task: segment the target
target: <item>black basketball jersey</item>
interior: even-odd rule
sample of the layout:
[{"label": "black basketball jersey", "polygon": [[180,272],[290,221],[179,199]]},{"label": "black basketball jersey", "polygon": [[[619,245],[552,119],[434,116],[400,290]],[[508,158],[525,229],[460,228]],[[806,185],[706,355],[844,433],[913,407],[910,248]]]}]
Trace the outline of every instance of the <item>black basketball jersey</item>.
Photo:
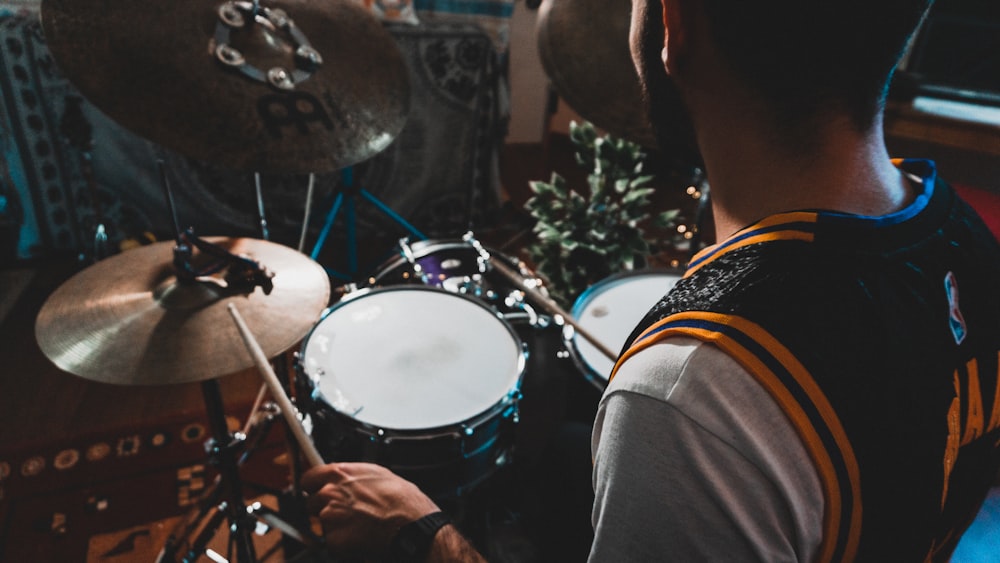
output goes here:
[{"label": "black basketball jersey", "polygon": [[1000,387],[998,381],[1000,346],[1000,245],[976,215],[936,174],[929,161],[899,161],[902,171],[921,180],[924,189],[912,205],[889,216],[867,217],[822,211],[791,212],[768,217],[697,255],[673,290],[651,310],[630,338],[618,364],[653,343],[676,334],[712,342],[738,361],[774,398],[798,432],[818,472],[825,496],[824,537],[819,560],[947,561],[961,534],[974,518],[1000,466]]}]

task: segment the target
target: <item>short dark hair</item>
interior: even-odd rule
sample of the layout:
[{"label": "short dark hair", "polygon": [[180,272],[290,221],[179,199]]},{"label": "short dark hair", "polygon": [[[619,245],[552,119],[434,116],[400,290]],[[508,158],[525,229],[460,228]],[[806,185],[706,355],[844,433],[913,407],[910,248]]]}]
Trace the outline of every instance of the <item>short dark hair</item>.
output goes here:
[{"label": "short dark hair", "polygon": [[864,131],[872,126],[874,116],[882,108],[891,75],[902,56],[910,39],[934,0],[703,0],[711,31],[723,57],[730,62],[733,70],[772,108],[792,120],[806,120],[823,115],[824,108],[833,106],[848,110],[855,126]]}]

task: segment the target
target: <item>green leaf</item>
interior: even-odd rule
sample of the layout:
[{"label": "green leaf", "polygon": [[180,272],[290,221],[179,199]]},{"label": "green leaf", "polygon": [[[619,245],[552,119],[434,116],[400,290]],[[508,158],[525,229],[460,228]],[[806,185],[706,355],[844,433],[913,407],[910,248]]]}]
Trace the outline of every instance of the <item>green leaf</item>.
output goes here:
[{"label": "green leaf", "polygon": [[655,226],[660,227],[670,227],[675,226],[680,213],[680,209],[671,209],[655,215],[653,221]]},{"label": "green leaf", "polygon": [[636,176],[631,178],[629,185],[632,188],[637,188],[645,186],[651,183],[655,178],[655,176],[649,175],[644,175],[642,176]]},{"label": "green leaf", "polygon": [[632,203],[641,201],[645,199],[655,191],[653,188],[641,188],[628,191],[623,197],[622,200],[623,204],[627,205]]}]

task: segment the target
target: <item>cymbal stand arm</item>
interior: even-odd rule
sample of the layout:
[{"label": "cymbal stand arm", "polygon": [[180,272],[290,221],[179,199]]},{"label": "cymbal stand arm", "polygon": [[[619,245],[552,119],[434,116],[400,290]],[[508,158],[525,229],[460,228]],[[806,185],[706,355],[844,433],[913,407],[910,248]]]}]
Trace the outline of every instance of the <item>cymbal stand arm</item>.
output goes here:
[{"label": "cymbal stand arm", "polygon": [[308,183],[306,199],[304,209],[304,213],[303,224],[297,249],[301,253],[303,253],[305,245],[314,194],[315,180],[315,173],[310,173],[308,177]]},{"label": "cymbal stand arm", "polygon": [[182,243],[183,232],[180,226],[174,199],[164,161],[159,158],[157,162],[160,175],[162,187],[165,193],[165,197],[170,213],[175,232],[175,239],[179,245]]},{"label": "cymbal stand arm", "polygon": [[[258,212],[259,222],[261,232],[262,240],[269,241],[269,231],[265,213],[265,209],[262,192],[261,176],[259,172],[254,173],[255,192]],[[256,9],[256,0],[255,2],[255,11]]]}]

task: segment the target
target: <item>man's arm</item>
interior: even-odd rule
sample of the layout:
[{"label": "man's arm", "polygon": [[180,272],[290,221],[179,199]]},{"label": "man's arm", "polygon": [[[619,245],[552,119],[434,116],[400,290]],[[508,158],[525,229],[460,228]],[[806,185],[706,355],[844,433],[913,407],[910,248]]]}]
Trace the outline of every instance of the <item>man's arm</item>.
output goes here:
[{"label": "man's arm", "polygon": [[486,563],[486,561],[471,544],[454,526],[448,525],[441,529],[435,537],[433,545],[427,559],[427,563],[446,563],[450,562],[473,563]]},{"label": "man's arm", "polygon": [[[402,527],[441,509],[415,485],[381,466],[368,463],[333,463],[309,469],[302,475],[301,484],[308,496],[307,505],[311,513],[318,517],[323,526],[327,547],[337,554],[383,557],[390,553],[390,546]],[[445,525],[435,533],[425,560],[430,563],[446,561],[476,563],[486,561],[453,525]]]},{"label": "man's arm", "polygon": [[822,534],[823,497],[816,472],[794,430],[772,398],[744,369],[717,348],[693,339],[672,338],[670,343],[657,344],[630,358],[620,369],[603,398],[596,421],[593,445],[595,465],[595,540],[590,561],[661,560],[736,560],[797,561],[810,560]]}]

